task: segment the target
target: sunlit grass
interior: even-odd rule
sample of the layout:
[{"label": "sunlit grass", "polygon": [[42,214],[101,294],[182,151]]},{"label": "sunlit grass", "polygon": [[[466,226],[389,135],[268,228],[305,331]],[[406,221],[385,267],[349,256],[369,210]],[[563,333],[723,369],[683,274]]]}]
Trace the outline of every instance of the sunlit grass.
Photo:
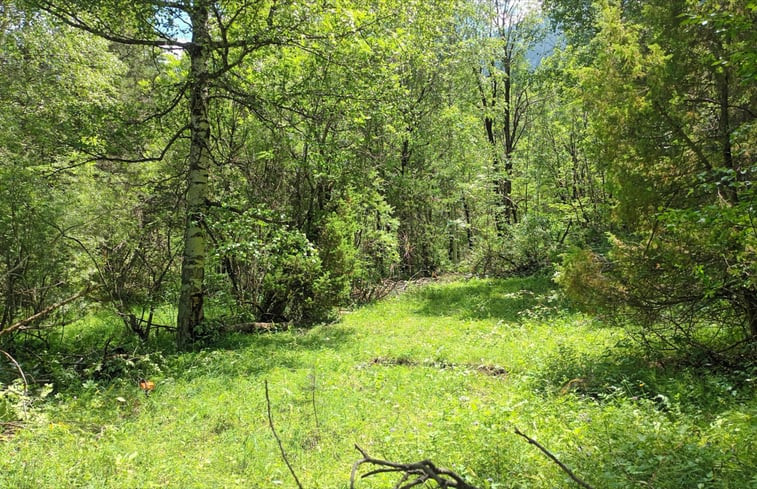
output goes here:
[{"label": "sunlit grass", "polygon": [[[346,314],[340,322],[311,329],[225,337],[200,352],[160,355],[124,368],[122,375],[70,379],[46,404],[38,405],[25,428],[0,444],[0,487],[229,488],[295,487],[268,426],[263,382],[268,379],[275,426],[305,488],[347,488],[351,465],[359,456],[352,446],[357,442],[371,454],[400,462],[429,458],[456,471],[483,488],[525,487],[530,488],[572,487],[565,474],[511,432],[515,425],[543,443],[596,487],[719,488],[757,488],[754,383],[748,374],[725,376],[661,370],[630,350],[616,349],[624,333],[566,308],[545,278],[501,280],[475,280],[425,287]],[[116,335],[119,327],[102,319],[70,329],[67,339],[102,345],[96,334]],[[140,391],[134,379],[144,373],[158,384],[149,397]],[[378,478],[362,481],[359,487],[392,487]]]}]

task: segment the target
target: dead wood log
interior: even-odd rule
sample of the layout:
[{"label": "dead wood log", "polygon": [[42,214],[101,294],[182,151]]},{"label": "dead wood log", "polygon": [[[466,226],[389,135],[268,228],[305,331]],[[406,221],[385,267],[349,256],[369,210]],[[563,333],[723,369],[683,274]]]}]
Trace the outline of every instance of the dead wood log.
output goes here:
[{"label": "dead wood log", "polygon": [[26,329],[29,325],[36,321],[45,317],[56,310],[88,293],[89,288],[87,287],[75,294],[55,304],[51,305],[37,313],[31,316],[17,322],[1,330],[0,331],[0,336],[2,336],[17,331]]},{"label": "dead wood log", "polygon": [[256,333],[278,331],[287,328],[290,323],[259,322],[248,322],[246,323],[240,323],[227,325],[223,325],[220,330],[225,333]]}]

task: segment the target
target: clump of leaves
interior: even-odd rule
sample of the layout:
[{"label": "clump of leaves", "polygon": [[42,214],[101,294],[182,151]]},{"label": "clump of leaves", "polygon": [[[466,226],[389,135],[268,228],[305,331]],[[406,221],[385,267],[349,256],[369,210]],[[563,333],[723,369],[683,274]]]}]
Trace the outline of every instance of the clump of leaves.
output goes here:
[{"label": "clump of leaves", "polygon": [[53,390],[52,384],[45,384],[35,391],[30,391],[22,379],[16,379],[7,384],[0,383],[0,425],[7,423],[12,423],[18,421],[26,421],[33,415],[33,406],[48,397]]}]

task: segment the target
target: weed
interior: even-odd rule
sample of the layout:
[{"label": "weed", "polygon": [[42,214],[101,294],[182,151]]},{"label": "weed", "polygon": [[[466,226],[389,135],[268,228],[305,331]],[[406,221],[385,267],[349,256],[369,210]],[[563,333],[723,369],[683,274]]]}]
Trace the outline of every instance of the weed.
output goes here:
[{"label": "weed", "polygon": [[[68,328],[64,337],[47,345],[44,363],[34,363],[32,354],[15,356],[35,379],[53,381],[55,392],[31,406],[35,417],[0,444],[0,487],[205,488],[295,487],[268,425],[264,383],[267,378],[275,399],[270,408],[283,447],[304,488],[347,488],[355,443],[384,460],[434,460],[479,487],[491,489],[572,487],[566,475],[511,431],[516,425],[547,447],[580,477],[599,489],[629,487],[742,489],[757,488],[757,433],[754,371],[723,373],[660,362],[625,344],[625,332],[564,307],[545,278],[521,278],[509,280],[472,280],[422,287],[346,314],[340,323],[285,331],[219,337],[199,351],[177,353],[161,336],[147,344],[132,343],[118,334],[118,324],[101,315]],[[110,336],[109,355],[123,347],[124,359],[102,362],[105,342]],[[156,384],[148,397],[137,384],[141,376]],[[378,477],[358,484],[361,489],[386,487]]]}]

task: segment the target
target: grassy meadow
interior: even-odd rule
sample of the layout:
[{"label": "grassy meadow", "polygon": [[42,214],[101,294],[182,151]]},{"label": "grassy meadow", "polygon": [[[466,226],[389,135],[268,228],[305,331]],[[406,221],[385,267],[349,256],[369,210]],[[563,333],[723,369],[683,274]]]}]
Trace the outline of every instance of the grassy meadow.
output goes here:
[{"label": "grassy meadow", "polygon": [[[757,413],[754,372],[719,373],[688,368],[670,361],[648,358],[630,344],[623,331],[565,306],[547,278],[532,277],[519,279],[459,281],[415,287],[401,295],[344,314],[339,322],[308,329],[225,336],[197,352],[175,353],[167,336],[147,345],[133,345],[120,354],[107,354],[120,340],[121,322],[97,314],[65,329],[55,349],[59,364],[31,365],[33,356],[18,358],[37,387],[22,426],[7,424],[0,443],[0,488],[295,488],[268,424],[264,383],[267,379],[274,422],[288,456],[304,488],[348,488],[351,465],[361,457],[353,447],[357,443],[373,456],[402,463],[429,459],[455,471],[480,488],[546,488],[578,487],[553,463],[512,431],[516,427],[539,441],[595,488],[757,488]],[[358,481],[357,488],[392,488],[397,478],[377,476]],[[91,350],[90,367],[77,369],[73,353],[84,345]],[[155,381],[156,389],[148,396],[137,387],[140,376]],[[3,362],[2,379],[11,378],[15,371]],[[53,384],[49,393],[39,387],[47,381]]]}]

